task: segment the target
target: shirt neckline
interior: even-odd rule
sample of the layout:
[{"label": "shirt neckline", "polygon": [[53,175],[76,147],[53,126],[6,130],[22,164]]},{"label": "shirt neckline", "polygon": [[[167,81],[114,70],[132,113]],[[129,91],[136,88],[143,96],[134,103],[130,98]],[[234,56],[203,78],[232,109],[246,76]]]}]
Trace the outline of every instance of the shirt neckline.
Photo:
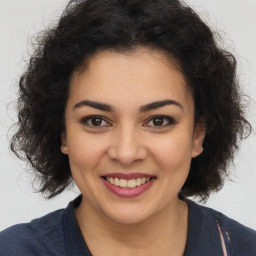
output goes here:
[{"label": "shirt neckline", "polygon": [[[222,255],[218,253],[220,253],[219,238],[214,214],[205,213],[204,208],[198,205],[194,202],[188,199],[184,198],[182,199],[187,203],[188,207],[188,232],[186,245],[184,255],[185,256],[206,255],[202,253],[211,250],[211,255]],[[82,195],[79,195],[74,201],[70,202],[68,206],[64,211],[62,220],[62,224],[64,233],[64,240],[68,256],[92,256],[82,234],[75,215],[75,210],[80,204],[82,199]]]},{"label": "shirt neckline", "polygon": [[64,211],[62,220],[62,224],[64,231],[64,240],[67,253],[68,256],[92,256],[83,237],[75,215],[75,208],[76,208],[80,205],[82,198],[80,194],[74,201],[70,202],[68,206]]}]

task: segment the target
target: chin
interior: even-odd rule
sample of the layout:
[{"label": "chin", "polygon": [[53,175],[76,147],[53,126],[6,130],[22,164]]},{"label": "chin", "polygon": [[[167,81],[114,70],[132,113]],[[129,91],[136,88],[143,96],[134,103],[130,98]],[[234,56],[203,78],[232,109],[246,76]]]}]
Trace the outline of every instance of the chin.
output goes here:
[{"label": "chin", "polygon": [[131,207],[130,206],[128,210],[127,207],[121,207],[121,209],[114,209],[110,211],[106,212],[104,212],[108,219],[115,223],[125,225],[130,225],[141,224],[151,217],[152,214],[151,214],[144,209],[136,207],[135,209],[131,209]]}]

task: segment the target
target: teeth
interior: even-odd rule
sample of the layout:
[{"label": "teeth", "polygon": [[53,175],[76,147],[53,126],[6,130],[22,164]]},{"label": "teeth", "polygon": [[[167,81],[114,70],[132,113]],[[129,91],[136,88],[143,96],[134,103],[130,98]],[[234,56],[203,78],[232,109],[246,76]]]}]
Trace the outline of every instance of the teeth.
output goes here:
[{"label": "teeth", "polygon": [[146,177],[134,179],[127,180],[123,179],[120,179],[116,177],[115,178],[111,177],[106,177],[107,181],[112,184],[119,187],[126,188],[134,188],[142,185],[150,181],[150,179],[148,176],[146,179]]},{"label": "teeth", "polygon": [[113,185],[118,186],[120,185],[120,180],[117,178],[115,178],[114,181],[115,182],[111,184],[115,184]]},{"label": "teeth", "polygon": [[126,188],[127,186],[127,180],[121,179],[120,178],[120,182],[119,186],[123,188]]},{"label": "teeth", "polygon": [[128,180],[128,188],[135,188],[136,186],[136,180],[134,179],[130,179],[132,180]]},{"label": "teeth", "polygon": [[142,178],[138,178],[137,180],[136,178],[136,186],[140,186],[142,182],[141,179]]}]

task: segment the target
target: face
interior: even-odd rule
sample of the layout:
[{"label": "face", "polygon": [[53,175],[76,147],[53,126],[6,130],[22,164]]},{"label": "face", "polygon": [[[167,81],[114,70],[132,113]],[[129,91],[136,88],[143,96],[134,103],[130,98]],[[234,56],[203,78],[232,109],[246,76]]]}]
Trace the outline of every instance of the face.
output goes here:
[{"label": "face", "polygon": [[133,53],[125,54],[108,51],[104,51],[91,58],[84,72],[74,73],[70,85],[70,92],[65,111],[66,132],[62,135],[62,152],[68,155],[72,174],[75,182],[83,195],[83,204],[99,214],[119,223],[139,223],[179,203],[178,194],[188,176],[191,160],[202,152],[202,146],[204,131],[198,126],[194,124],[194,101],[184,77],[172,63],[166,59],[162,53],[147,49],[139,49]]}]

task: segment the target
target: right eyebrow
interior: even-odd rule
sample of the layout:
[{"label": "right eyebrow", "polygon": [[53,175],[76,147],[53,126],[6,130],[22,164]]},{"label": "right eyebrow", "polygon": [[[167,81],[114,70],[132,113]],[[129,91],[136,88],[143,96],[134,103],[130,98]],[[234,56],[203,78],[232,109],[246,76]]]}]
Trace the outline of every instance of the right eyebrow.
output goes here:
[{"label": "right eyebrow", "polygon": [[173,105],[178,107],[182,109],[180,110],[183,110],[183,105],[180,103],[174,100],[170,99],[165,99],[167,100],[157,101],[153,102],[145,105],[141,107],[140,108],[140,112],[146,112],[152,110],[168,105]]},{"label": "right eyebrow", "polygon": [[114,110],[113,106],[106,104],[94,101],[86,100],[82,100],[84,101],[81,101],[77,103],[73,106],[73,110],[79,108],[83,106],[87,106],[97,109],[109,112],[113,112]]}]

